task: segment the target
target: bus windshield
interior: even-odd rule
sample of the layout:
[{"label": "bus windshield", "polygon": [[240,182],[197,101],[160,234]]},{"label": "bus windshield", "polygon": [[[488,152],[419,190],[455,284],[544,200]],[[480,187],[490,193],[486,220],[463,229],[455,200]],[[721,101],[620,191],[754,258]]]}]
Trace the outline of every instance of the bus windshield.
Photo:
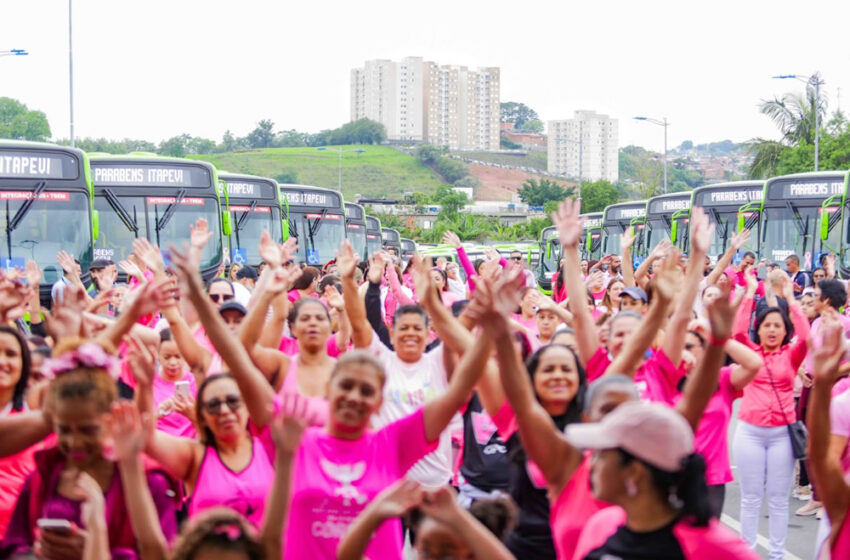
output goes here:
[{"label": "bus windshield", "polygon": [[664,240],[670,240],[670,228],[668,224],[669,217],[661,216],[656,216],[651,218],[647,218],[643,231],[643,250],[645,254],[649,254]]},{"label": "bus windshield", "polygon": [[544,252],[540,257],[541,269],[545,275],[546,279],[550,279],[555,271],[557,271],[560,258],[560,251],[561,245],[558,237],[548,239],[544,248]]},{"label": "bus windshield", "polygon": [[762,218],[763,229],[762,234],[761,256],[771,261],[782,263],[786,257],[792,254],[800,256],[802,268],[810,268],[814,236],[818,234],[816,229],[819,207],[799,207],[795,209],[796,213],[790,208],[786,207],[764,207]]},{"label": "bus windshield", "polygon": [[366,240],[366,244],[369,256],[373,256],[382,250],[383,246],[380,234],[374,233],[367,233]]},{"label": "bus windshield", "polygon": [[731,239],[736,234],[738,210],[718,210],[709,207],[705,209],[711,223],[715,224],[715,233],[711,238],[708,255],[715,256],[720,256],[725,252]]},{"label": "bus windshield", "polygon": [[357,254],[362,258],[366,258],[367,242],[365,229],[362,224],[349,224],[347,227],[347,236],[350,241],[355,252]]},{"label": "bus windshield", "polygon": [[295,231],[298,242],[298,260],[313,266],[321,266],[333,259],[340,245],[345,238],[344,220],[341,214],[330,214],[312,213],[302,214],[292,213],[291,218],[295,223]]},{"label": "bus windshield", "polygon": [[233,261],[242,260],[244,264],[256,265],[263,261],[259,253],[259,245],[261,236],[264,231],[268,231],[274,241],[282,243],[280,226],[281,220],[279,207],[257,205],[252,210],[250,205],[238,205],[231,204],[232,220],[231,257]]},{"label": "bus windshield", "polygon": [[[181,204],[175,206],[173,212],[167,222],[162,218],[176,197],[136,196],[119,196],[108,199],[104,196],[96,196],[94,208],[100,212],[100,234],[95,244],[95,258],[109,258],[116,262],[125,259],[132,251],[132,242],[135,237],[146,237],[163,251],[167,250],[170,244],[180,247],[189,235],[190,225],[194,225],[199,216],[208,219],[210,230],[214,234],[201,253],[201,268],[211,268],[221,261],[222,250],[218,214],[218,202],[215,198],[185,197]],[[131,224],[138,228],[138,235],[130,228]],[[130,225],[124,222],[124,218],[129,218]],[[113,208],[113,201],[120,209]]]},{"label": "bus windshield", "polygon": [[89,215],[89,198],[85,193],[47,191],[35,200],[13,230],[9,231],[8,226],[29,197],[28,193],[8,192],[0,192],[0,209],[2,209],[2,228],[5,234],[0,255],[3,259],[11,259],[11,265],[23,269],[27,260],[34,260],[45,273],[44,283],[56,282],[61,276],[61,271],[56,263],[56,254],[63,250],[86,265],[91,245],[91,230],[86,223],[81,223],[81,217]]},{"label": "bus windshield", "polygon": [[617,224],[611,224],[603,227],[605,243],[602,251],[604,255],[609,255],[611,254],[620,255],[621,251],[621,244],[620,237],[624,231],[624,227],[628,227],[628,225],[624,226]]}]

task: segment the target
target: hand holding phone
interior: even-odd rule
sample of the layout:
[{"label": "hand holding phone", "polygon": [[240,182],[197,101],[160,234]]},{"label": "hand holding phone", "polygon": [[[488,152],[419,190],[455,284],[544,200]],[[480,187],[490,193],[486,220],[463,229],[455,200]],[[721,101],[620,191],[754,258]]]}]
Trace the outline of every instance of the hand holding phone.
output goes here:
[{"label": "hand holding phone", "polygon": [[175,384],[175,394],[180,395],[187,399],[191,399],[189,381],[176,381]]},{"label": "hand holding phone", "polygon": [[70,521],[66,519],[42,518],[37,520],[37,526],[40,530],[66,534],[70,533],[73,527]]}]

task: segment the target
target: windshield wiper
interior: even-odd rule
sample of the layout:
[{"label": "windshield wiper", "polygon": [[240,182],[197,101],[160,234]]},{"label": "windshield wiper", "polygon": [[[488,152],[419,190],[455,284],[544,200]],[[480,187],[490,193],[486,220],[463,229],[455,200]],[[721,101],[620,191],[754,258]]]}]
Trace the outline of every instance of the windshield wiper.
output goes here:
[{"label": "windshield wiper", "polygon": [[319,218],[315,218],[312,224],[308,224],[309,233],[312,241],[313,236],[318,233],[319,229],[320,229],[322,220],[324,219],[327,214],[328,210],[327,209],[323,209],[321,214]]},{"label": "windshield wiper", "polygon": [[156,232],[158,233],[164,229],[176,210],[178,205],[181,204],[187,192],[187,189],[180,189],[178,192],[174,202],[167,207],[162,217],[157,221],[156,228]]},{"label": "windshield wiper", "polygon": [[240,217],[237,221],[236,226],[236,230],[239,231],[242,227],[246,221],[250,213],[254,211],[258,204],[258,200],[254,199],[251,203],[249,210],[245,211]]},{"label": "windshield wiper", "polygon": [[105,187],[104,191],[105,197],[107,201],[122,221],[127,228],[135,234],[137,238],[139,229],[137,222],[133,216],[131,216],[119,199],[111,189]]},{"label": "windshield wiper", "polygon": [[12,219],[7,224],[7,233],[10,233],[16,229],[29,211],[35,201],[39,198],[41,193],[46,189],[47,183],[44,181],[40,181],[35,187],[31,197],[25,200]]},{"label": "windshield wiper", "polygon": [[800,235],[804,237],[808,235],[808,219],[804,222],[800,214],[797,209],[794,205],[790,200],[786,200],[785,203],[787,208],[791,211],[795,226],[796,226]]},{"label": "windshield wiper", "polygon": [[714,218],[716,226],[716,232],[719,237],[724,241],[724,249],[725,247],[725,242],[727,238],[728,234],[728,221],[724,222],[721,220],[719,212],[714,207],[709,209]]}]

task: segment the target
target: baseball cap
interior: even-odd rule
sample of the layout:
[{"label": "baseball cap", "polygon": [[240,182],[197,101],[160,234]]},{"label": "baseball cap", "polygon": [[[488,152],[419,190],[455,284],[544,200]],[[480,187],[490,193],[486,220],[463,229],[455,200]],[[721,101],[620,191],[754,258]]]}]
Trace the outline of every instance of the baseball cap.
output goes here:
[{"label": "baseball cap", "polygon": [[114,262],[110,259],[101,258],[93,260],[88,270],[98,270],[103,269],[111,265],[114,265]]},{"label": "baseball cap", "polygon": [[239,269],[236,274],[236,279],[252,279],[256,281],[258,279],[258,275],[255,269],[251,266],[246,265]]},{"label": "baseball cap", "polygon": [[234,300],[231,300],[224,303],[220,306],[218,310],[220,315],[226,311],[233,310],[239,312],[243,315],[247,315],[247,309],[241,304]]},{"label": "baseball cap", "polygon": [[579,449],[613,449],[620,448],[646,463],[668,472],[679,472],[682,468],[682,461],[694,452],[694,435],[688,423],[678,412],[665,404],[644,402],[625,402],[608,414],[599,423],[569,424],[565,430],[565,439]]},{"label": "baseball cap", "polygon": [[625,288],[620,294],[620,298],[624,295],[631,297],[635,300],[639,300],[645,303],[648,301],[646,292],[642,289],[637,287],[632,286]]}]

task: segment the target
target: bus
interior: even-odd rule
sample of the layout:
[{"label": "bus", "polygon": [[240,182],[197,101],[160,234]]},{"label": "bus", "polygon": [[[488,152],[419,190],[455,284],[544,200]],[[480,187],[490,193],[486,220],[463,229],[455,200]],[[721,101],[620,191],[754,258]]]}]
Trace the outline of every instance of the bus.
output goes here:
[{"label": "bus", "polygon": [[558,267],[561,254],[561,248],[557,228],[556,226],[548,226],[541,231],[539,243],[539,256],[535,274],[539,290],[546,295],[552,295],[552,278]]},{"label": "bus", "polygon": [[399,232],[395,229],[382,227],[381,232],[383,248],[388,251],[391,248],[395,249],[397,255],[400,259],[402,254],[401,239]]},{"label": "bus", "polygon": [[346,233],[347,237],[350,241],[355,252],[364,261],[368,256],[367,249],[365,212],[363,207],[357,203],[349,202],[345,202],[345,215]]},{"label": "bus", "polygon": [[759,256],[773,262],[782,263],[790,254],[796,254],[800,259],[802,269],[809,270],[818,266],[821,255],[828,253],[839,254],[841,249],[841,227],[835,227],[842,222],[842,211],[846,197],[849,171],[826,171],[795,174],[771,178],[765,182],[763,199],[759,206],[760,232]]},{"label": "bus", "polygon": [[280,244],[284,242],[279,189],[276,180],[250,175],[219,172],[218,177],[230,211],[231,221],[231,233],[228,237],[228,245],[231,262],[245,265],[258,266],[262,260],[259,251],[260,238],[263,231],[268,231],[273,240]]},{"label": "bus", "polygon": [[43,272],[40,296],[45,305],[49,305],[51,286],[63,276],[62,270],[57,263],[56,254],[63,250],[80,262],[85,282],[89,281],[88,269],[93,259],[92,246],[97,233],[97,225],[93,218],[93,191],[89,161],[82,151],[72,148],[41,143],[2,141],[0,145],[0,198],[5,224],[5,239],[0,250],[0,263],[3,269],[25,268],[27,259],[35,261]]},{"label": "bus", "polygon": [[180,247],[189,240],[191,226],[200,218],[207,219],[212,237],[201,254],[201,273],[206,281],[217,274],[223,262],[223,237],[230,234],[230,217],[220,202],[216,168],[207,162],[135,153],[121,156],[105,155],[92,156],[91,161],[94,189],[94,205],[100,232],[94,246],[94,258],[108,258],[117,263],[131,254],[133,239],[144,237],[166,252],[171,244]]},{"label": "bus", "polygon": [[[639,252],[634,252],[642,259],[646,258],[663,240],[673,241],[673,232],[676,232],[676,241],[683,244],[679,247],[686,250],[688,246],[687,237],[687,227],[681,227],[688,224],[688,216],[683,211],[690,210],[692,191],[685,191],[654,196],[648,200],[644,227],[642,231],[642,239],[639,245]],[[674,217],[678,212],[678,216]]]},{"label": "bus", "polygon": [[639,265],[641,250],[641,230],[643,229],[646,212],[646,201],[630,201],[610,205],[605,209],[602,224],[602,230],[601,255],[621,255],[621,244],[620,237],[630,227],[635,228],[636,240],[632,250],[633,260]]},{"label": "bus", "polygon": [[284,206],[284,218],[288,227],[289,237],[296,237],[298,245],[297,259],[311,266],[321,266],[333,259],[341,243],[346,239],[345,222],[345,210],[341,193],[325,188],[296,184],[279,184]]},{"label": "bus", "polygon": [[587,260],[598,260],[601,256],[603,212],[595,212],[580,215],[585,218],[582,237],[580,243],[580,254],[582,259]]},{"label": "bus", "polygon": [[405,262],[409,260],[417,251],[417,244],[413,240],[405,238],[401,238],[401,248],[402,252],[401,257]]},{"label": "bus", "polygon": [[368,256],[370,257],[381,251],[383,249],[381,221],[377,217],[366,215],[366,240]]},{"label": "bus", "polygon": [[[752,234],[749,243],[743,248],[758,253],[759,231],[758,211],[752,213],[754,218],[750,219],[746,216],[749,212],[739,213],[743,205],[751,204],[760,205],[763,196],[764,184],[763,179],[753,181],[739,181],[700,186],[694,189],[692,195],[692,207],[701,207],[709,219],[709,223],[715,225],[715,231],[712,237],[708,253],[711,258],[716,258],[722,255],[727,250],[732,238],[738,230],[746,227],[752,230]],[[739,215],[741,220],[739,229]]]}]

